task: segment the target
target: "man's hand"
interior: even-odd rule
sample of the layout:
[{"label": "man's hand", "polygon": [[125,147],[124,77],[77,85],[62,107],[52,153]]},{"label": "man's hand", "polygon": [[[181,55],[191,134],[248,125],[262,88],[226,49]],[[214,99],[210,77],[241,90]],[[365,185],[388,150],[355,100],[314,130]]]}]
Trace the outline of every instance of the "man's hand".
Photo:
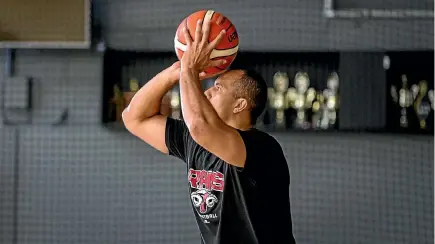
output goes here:
[{"label": "man's hand", "polygon": [[222,30],[219,34],[214,40],[209,43],[210,28],[211,22],[206,19],[203,25],[202,20],[198,20],[195,33],[194,39],[193,41],[186,27],[183,30],[186,42],[186,49],[181,60],[181,69],[184,70],[188,69],[194,72],[200,73],[200,78],[206,75],[200,72],[210,67],[219,66],[225,63],[225,60],[210,60],[210,54],[225,35],[225,30]]},{"label": "man's hand", "polygon": [[[164,78],[170,81],[179,81],[180,75],[181,66],[181,62],[179,61],[177,61],[160,73],[166,77]],[[199,78],[200,80],[204,80],[212,77],[216,75],[217,74],[213,74],[211,75],[203,72],[199,74]]]},{"label": "man's hand", "polygon": [[167,80],[172,81],[178,81],[180,77],[180,69],[181,65],[180,61],[177,61],[167,68],[162,71],[161,74],[164,75]]}]

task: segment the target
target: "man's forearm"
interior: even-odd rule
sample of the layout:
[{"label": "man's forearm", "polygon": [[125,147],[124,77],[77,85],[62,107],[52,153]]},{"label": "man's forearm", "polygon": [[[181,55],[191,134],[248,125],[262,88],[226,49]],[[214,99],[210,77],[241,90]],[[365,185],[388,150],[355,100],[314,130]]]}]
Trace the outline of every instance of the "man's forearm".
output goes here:
[{"label": "man's forearm", "polygon": [[177,82],[177,80],[170,80],[167,75],[163,74],[164,70],[149,81],[135,94],[128,107],[124,110],[123,115],[124,121],[135,120],[143,120],[153,116],[159,114],[162,100],[165,95]]},{"label": "man's forearm", "polygon": [[205,123],[209,125],[216,123],[219,118],[216,112],[202,91],[200,82],[198,77],[198,73],[194,70],[190,69],[182,69],[180,80],[181,101],[183,117],[188,127],[198,123]]}]

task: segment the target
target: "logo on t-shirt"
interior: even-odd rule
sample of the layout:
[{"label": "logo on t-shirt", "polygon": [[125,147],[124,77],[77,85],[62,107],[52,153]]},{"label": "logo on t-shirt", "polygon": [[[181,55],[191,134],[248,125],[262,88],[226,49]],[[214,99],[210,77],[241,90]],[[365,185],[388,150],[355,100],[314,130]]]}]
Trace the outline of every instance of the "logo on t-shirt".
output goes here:
[{"label": "logo on t-shirt", "polygon": [[213,208],[218,201],[217,197],[209,191],[204,189],[200,189],[202,190],[198,190],[191,193],[191,199],[194,206],[200,210],[198,211],[202,214],[206,214],[208,210]]},{"label": "logo on t-shirt", "polygon": [[224,188],[224,174],[220,172],[201,170],[189,169],[188,180],[192,189],[191,194],[191,200],[193,205],[199,213],[199,215],[206,224],[209,221],[207,220],[219,218],[216,214],[212,212],[220,200],[219,197],[220,196],[219,192],[223,192]]}]

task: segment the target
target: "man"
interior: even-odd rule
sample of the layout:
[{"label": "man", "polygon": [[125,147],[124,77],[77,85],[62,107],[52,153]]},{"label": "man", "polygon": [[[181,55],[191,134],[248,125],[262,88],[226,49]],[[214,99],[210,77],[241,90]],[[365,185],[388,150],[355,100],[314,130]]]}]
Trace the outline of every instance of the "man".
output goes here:
[{"label": "man", "polygon": [[[200,80],[206,77],[201,71],[211,66],[221,65],[223,61],[212,61],[208,58],[211,52],[224,35],[224,31],[212,42],[208,42],[210,23],[206,22],[199,21],[196,29],[194,41],[185,29],[184,33],[187,41],[187,48],[181,60],[157,75],[138,91],[123,114],[124,123],[130,132],[162,152],[176,157],[187,163],[188,175],[188,183],[193,208],[203,243],[210,244],[265,244],[295,243],[292,232],[292,224],[290,211],[289,190],[290,179],[288,166],[280,145],[274,138],[252,127],[264,109],[267,101],[267,86],[261,76],[252,71],[234,70],[222,73],[213,86],[204,93],[201,89]],[[159,113],[162,96],[178,82],[180,86],[182,111],[184,122],[166,117]]]}]

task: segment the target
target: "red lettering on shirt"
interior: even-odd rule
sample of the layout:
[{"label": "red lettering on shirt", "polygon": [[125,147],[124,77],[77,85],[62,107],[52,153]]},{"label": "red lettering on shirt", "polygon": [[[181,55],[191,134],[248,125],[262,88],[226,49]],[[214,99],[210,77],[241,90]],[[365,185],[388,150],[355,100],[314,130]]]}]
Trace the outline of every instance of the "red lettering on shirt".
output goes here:
[{"label": "red lettering on shirt", "polygon": [[197,189],[204,189],[218,191],[222,192],[224,189],[224,174],[220,172],[216,172],[203,170],[198,170],[190,169],[188,175],[188,180],[190,184],[191,187]]}]

